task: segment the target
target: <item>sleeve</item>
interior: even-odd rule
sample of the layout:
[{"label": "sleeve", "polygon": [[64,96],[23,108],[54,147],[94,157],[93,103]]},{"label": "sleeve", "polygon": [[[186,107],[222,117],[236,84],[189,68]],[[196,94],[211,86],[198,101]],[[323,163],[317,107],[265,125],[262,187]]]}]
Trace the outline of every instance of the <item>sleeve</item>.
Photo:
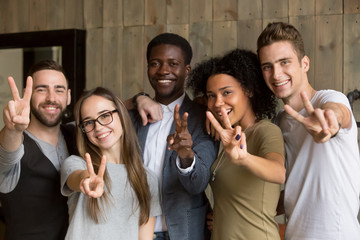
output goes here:
[{"label": "sleeve", "polygon": [[4,193],[8,193],[12,191],[16,186],[18,182],[20,177],[21,163],[20,161],[24,154],[24,146],[22,143],[19,148],[13,152],[9,152],[0,146],[0,192]]},{"label": "sleeve", "polygon": [[149,214],[150,217],[157,216],[161,215],[162,213],[160,202],[160,198],[159,185],[158,180],[154,173],[150,170],[146,168],[147,176],[148,183],[151,196],[150,215]]},{"label": "sleeve", "polygon": [[285,150],[283,136],[281,131],[279,127],[274,124],[267,121],[264,121],[264,122],[255,133],[255,139],[258,139],[257,144],[258,144],[257,149],[259,149],[258,154],[258,156],[264,157],[267,153],[273,152],[274,153],[278,153],[284,157],[285,159]]},{"label": "sleeve", "polygon": [[72,155],[65,159],[65,160],[61,166],[60,175],[61,173],[61,191],[62,195],[66,196],[70,196],[74,192],[67,186],[66,182],[70,174],[76,170],[86,170],[87,168],[85,160],[78,156]]},{"label": "sleeve", "polygon": [[193,111],[189,112],[188,124],[189,130],[192,136],[193,142],[193,147],[194,155],[196,160],[193,169],[189,172],[185,174],[179,171],[178,171],[178,177],[181,183],[186,190],[190,194],[198,194],[204,191],[208,184],[210,176],[210,170],[211,166],[216,158],[218,150],[218,146],[206,132],[205,123],[205,112],[201,111],[196,107]]}]

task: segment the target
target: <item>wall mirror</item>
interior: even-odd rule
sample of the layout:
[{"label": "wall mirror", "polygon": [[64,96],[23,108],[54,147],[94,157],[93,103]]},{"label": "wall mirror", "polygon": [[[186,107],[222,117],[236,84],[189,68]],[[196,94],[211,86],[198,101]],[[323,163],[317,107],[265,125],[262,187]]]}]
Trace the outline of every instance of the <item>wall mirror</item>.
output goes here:
[{"label": "wall mirror", "polygon": [[[19,90],[25,86],[26,76],[31,66],[38,61],[46,59],[52,59],[59,62],[63,67],[66,73],[71,91],[72,101],[64,118],[63,122],[73,121],[73,108],[76,101],[80,96],[85,86],[85,63],[86,41],[86,30],[67,29],[65,30],[56,30],[18,33],[0,34],[0,107],[3,108],[11,98],[11,94],[7,82],[7,77],[12,75],[15,79]],[[3,122],[1,120],[0,127],[3,128]]]}]

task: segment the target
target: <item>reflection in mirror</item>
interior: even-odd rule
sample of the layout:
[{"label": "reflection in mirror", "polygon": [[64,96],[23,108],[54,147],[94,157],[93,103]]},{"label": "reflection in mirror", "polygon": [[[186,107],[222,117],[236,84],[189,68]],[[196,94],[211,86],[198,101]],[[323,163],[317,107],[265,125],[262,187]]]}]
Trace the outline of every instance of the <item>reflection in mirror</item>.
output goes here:
[{"label": "reflection in mirror", "polygon": [[[0,50],[0,106],[1,110],[7,105],[8,101],[12,99],[12,98],[7,81],[8,76],[12,76],[15,80],[17,87],[21,90],[26,83],[26,80],[29,70],[33,64],[42,60],[51,59],[58,62],[62,65],[62,50],[61,46],[51,46],[49,47],[38,47],[26,48],[6,49]],[[0,130],[4,126],[3,121],[3,114],[1,114]]]}]

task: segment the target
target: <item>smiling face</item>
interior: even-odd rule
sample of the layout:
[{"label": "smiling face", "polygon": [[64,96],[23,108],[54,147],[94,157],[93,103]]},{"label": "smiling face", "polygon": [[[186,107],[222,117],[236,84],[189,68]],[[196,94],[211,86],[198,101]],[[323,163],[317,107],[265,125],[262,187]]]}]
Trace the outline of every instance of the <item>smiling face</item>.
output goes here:
[{"label": "smiling face", "polygon": [[186,65],[183,52],[181,48],[174,45],[166,44],[161,44],[152,48],[149,58],[148,63],[148,77],[151,85],[155,91],[155,97],[157,101],[165,105],[169,104],[181,96],[184,92],[184,88],[185,80],[191,69],[190,65]]},{"label": "smiling face", "polygon": [[[104,155],[107,151],[120,151],[120,139],[123,133],[123,130],[118,113],[114,112],[112,115],[113,121],[106,126],[102,126],[99,122],[95,122],[95,128],[91,131],[85,134],[89,141],[100,149]],[[81,120],[82,122],[90,120],[94,120],[104,113],[112,111],[116,109],[115,104],[111,101],[103,97],[94,95],[89,97],[82,103],[80,113],[81,111]]]},{"label": "smiling face", "polygon": [[245,121],[249,118],[253,119],[254,117],[250,103],[248,97],[244,92],[242,88],[240,83],[233,77],[229,75],[225,74],[216,74],[208,78],[207,85],[208,109],[212,112],[217,119],[222,119],[222,115],[220,111],[221,107],[225,108],[230,120],[231,124],[233,125],[239,122],[241,126],[244,121]]},{"label": "smiling face", "polygon": [[58,71],[52,70],[41,70],[33,74],[33,91],[30,104],[32,119],[31,121],[37,121],[43,125],[49,127],[53,127],[59,124],[68,104],[70,104],[70,91],[65,77],[63,73]]},{"label": "smiling face", "polygon": [[286,41],[281,41],[279,42],[275,42],[260,49],[259,53],[259,57],[264,78],[268,87],[275,95],[286,103],[290,102],[294,98],[298,98],[301,91],[305,91],[308,85],[307,72],[309,69],[309,60],[305,55],[300,62],[297,54],[290,42]]}]

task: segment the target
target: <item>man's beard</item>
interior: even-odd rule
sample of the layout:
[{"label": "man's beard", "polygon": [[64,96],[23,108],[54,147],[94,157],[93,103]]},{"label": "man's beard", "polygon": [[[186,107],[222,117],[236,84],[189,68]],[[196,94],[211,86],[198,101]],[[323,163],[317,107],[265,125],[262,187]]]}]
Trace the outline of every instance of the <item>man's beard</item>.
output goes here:
[{"label": "man's beard", "polygon": [[39,108],[40,107],[43,105],[51,105],[55,106],[59,108],[61,112],[59,113],[58,117],[53,120],[49,121],[44,114],[43,114],[39,111],[37,109],[31,102],[30,104],[30,108],[31,112],[38,121],[47,127],[53,127],[58,125],[61,121],[63,116],[64,116],[65,112],[66,109],[62,109],[62,106],[52,102],[47,102],[40,104]]}]

